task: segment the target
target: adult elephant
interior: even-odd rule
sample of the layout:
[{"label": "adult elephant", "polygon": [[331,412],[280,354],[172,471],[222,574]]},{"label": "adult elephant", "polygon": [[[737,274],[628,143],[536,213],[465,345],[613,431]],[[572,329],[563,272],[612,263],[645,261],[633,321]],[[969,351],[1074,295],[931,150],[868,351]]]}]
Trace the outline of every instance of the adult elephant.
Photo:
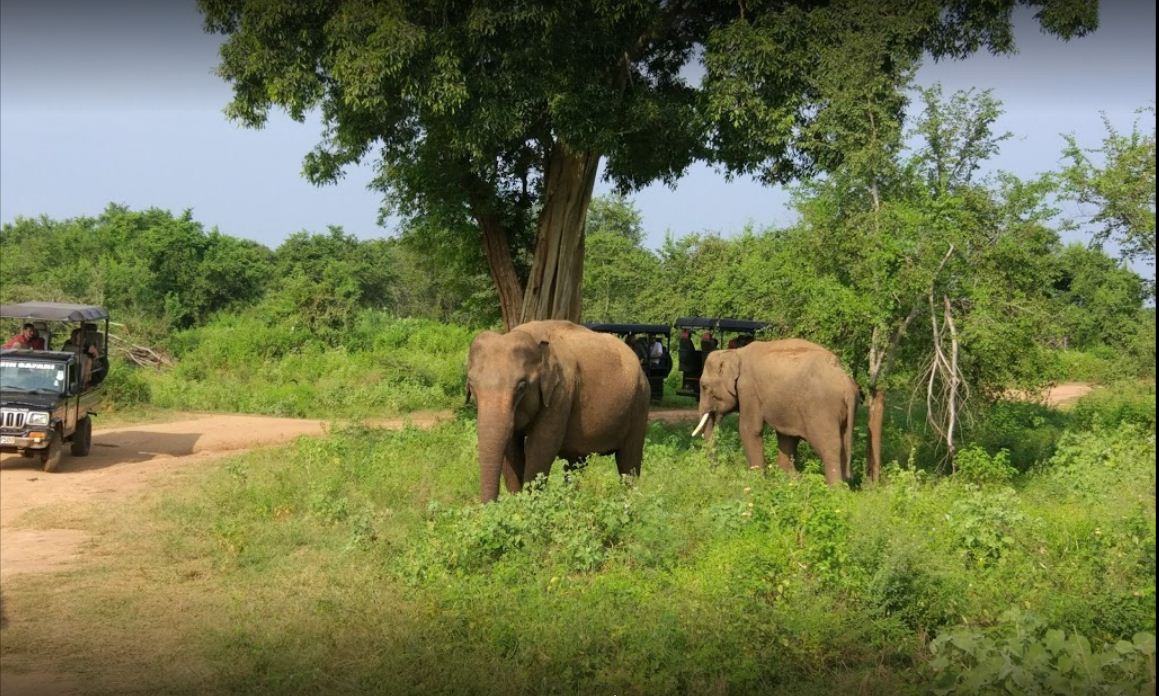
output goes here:
[{"label": "adult elephant", "polygon": [[467,399],[475,398],[478,408],[477,432],[481,477],[481,500],[487,502],[497,499],[500,471],[509,492],[515,493],[539,474],[547,475],[558,456],[574,465],[590,454],[614,454],[620,474],[639,475],[649,407],[649,385],[634,352],[615,336],[596,332],[568,321],[535,321],[519,325],[504,335],[489,331],[479,334],[471,344],[468,361]]},{"label": "adult elephant", "polygon": [[739,409],[739,433],[750,468],[764,468],[763,433],[766,423],[776,431],[778,444],[778,465],[787,472],[794,473],[794,459],[799,441],[804,438],[821,457],[827,482],[832,485],[851,478],[850,466],[853,424],[859,393],[857,385],[843,369],[837,356],[820,345],[800,339],[753,342],[743,348],[714,351],[706,359],[700,382],[699,410],[701,418],[693,436],[704,430],[706,440],[711,444],[715,424],[724,415]]}]

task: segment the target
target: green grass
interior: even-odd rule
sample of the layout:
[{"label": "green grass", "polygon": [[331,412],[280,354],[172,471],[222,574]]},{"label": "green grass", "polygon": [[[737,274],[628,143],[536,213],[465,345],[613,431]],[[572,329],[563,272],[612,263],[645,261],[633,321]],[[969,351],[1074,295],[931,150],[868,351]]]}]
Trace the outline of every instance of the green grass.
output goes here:
[{"label": "green grass", "polygon": [[624,486],[609,457],[597,457],[566,482],[558,466],[545,487],[480,506],[473,420],[467,414],[429,431],[359,429],[240,457],[198,473],[192,483],[117,509],[67,510],[71,525],[88,515],[99,567],[42,581],[5,580],[5,601],[13,617],[35,609],[38,621],[5,628],[4,664],[52,646],[64,666],[88,676],[94,693],[228,694],[429,693],[718,693],[927,693],[934,683],[953,693],[1028,692],[1023,683],[1070,685],[1059,693],[1154,693],[1155,569],[1155,437],[1110,400],[1085,408],[1102,415],[1083,427],[1065,426],[1049,457],[1022,471],[977,447],[968,477],[942,478],[903,462],[889,464],[885,482],[855,490],[826,487],[811,456],[799,478],[748,472],[734,429],[725,421],[715,467],[684,426],[651,425],[641,480]]}]

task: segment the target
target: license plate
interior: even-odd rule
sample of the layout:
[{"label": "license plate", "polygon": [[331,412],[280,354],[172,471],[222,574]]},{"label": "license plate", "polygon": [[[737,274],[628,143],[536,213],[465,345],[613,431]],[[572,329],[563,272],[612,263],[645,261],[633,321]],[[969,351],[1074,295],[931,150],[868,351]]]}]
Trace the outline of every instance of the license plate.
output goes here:
[{"label": "license plate", "polygon": [[15,436],[0,436],[0,445],[10,445],[15,444]]}]

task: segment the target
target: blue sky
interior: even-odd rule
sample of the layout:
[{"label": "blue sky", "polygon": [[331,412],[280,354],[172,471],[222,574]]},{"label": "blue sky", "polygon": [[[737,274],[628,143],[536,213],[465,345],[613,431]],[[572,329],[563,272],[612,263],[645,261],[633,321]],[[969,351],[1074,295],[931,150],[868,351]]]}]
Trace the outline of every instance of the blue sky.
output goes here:
[{"label": "blue sky", "polygon": [[[316,144],[321,127],[315,119],[301,125],[276,112],[264,130],[248,130],[227,121],[221,111],[230,98],[230,87],[213,74],[220,37],[204,33],[193,0],[157,1],[0,0],[0,222],[42,214],[55,219],[98,214],[110,201],[140,208],[191,209],[197,220],[224,233],[274,246],[297,230],[324,231],[332,223],[363,239],[390,233],[376,224],[380,196],[365,189],[371,175],[367,167],[354,168],[337,186],[313,187],[300,176],[302,156]],[[1028,10],[1016,10],[1018,55],[1002,57],[978,55],[967,60],[928,64],[918,74],[919,84],[942,83],[947,94],[958,89],[992,89],[1006,109],[997,126],[1014,134],[991,165],[1024,177],[1061,166],[1062,133],[1075,133],[1083,144],[1097,146],[1105,133],[1100,111],[1120,130],[1130,130],[1137,108],[1155,104],[1155,2],[1104,0],[1097,33],[1066,43],[1040,33]],[[658,245],[665,235],[707,231],[734,234],[750,223],[758,227],[792,221],[785,192],[745,179],[729,182],[706,167],[696,166],[672,189],[655,184],[632,197],[643,218],[649,246]],[[1138,269],[1153,278],[1154,269]]]}]

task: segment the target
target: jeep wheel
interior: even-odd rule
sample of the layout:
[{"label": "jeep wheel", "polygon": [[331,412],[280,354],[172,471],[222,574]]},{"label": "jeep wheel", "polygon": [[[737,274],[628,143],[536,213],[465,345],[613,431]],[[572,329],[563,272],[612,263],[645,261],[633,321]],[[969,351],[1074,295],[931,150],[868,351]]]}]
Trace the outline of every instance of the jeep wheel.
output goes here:
[{"label": "jeep wheel", "polygon": [[52,473],[57,471],[61,462],[63,453],[63,442],[59,430],[53,429],[48,447],[41,456],[41,460],[45,472]]},{"label": "jeep wheel", "polygon": [[77,422],[76,429],[72,438],[71,447],[71,455],[80,457],[87,456],[91,450],[92,432],[92,426],[91,417],[87,416]]}]

